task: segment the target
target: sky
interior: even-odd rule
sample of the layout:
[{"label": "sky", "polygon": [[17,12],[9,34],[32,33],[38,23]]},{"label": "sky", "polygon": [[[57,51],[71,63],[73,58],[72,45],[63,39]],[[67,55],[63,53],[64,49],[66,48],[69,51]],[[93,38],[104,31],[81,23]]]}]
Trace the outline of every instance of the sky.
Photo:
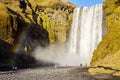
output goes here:
[{"label": "sky", "polygon": [[91,6],[97,4],[99,4],[103,2],[103,0],[67,0],[79,7],[86,6]]}]

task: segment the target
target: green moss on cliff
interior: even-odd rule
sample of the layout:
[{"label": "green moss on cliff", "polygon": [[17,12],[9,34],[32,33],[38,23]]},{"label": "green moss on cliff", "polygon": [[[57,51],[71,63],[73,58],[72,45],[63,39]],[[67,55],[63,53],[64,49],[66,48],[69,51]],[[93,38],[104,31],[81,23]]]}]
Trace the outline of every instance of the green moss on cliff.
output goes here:
[{"label": "green moss on cliff", "polygon": [[11,26],[10,22],[11,24],[10,20],[10,16],[6,7],[4,7],[6,6],[0,3],[0,39],[5,41],[9,43],[12,43],[13,42],[13,38],[11,37],[12,35],[12,31]]},{"label": "green moss on cliff", "polygon": [[98,50],[95,50],[91,64],[92,63],[93,65],[96,61],[97,62],[105,57],[106,55],[115,53],[116,52],[120,49],[120,6],[118,5],[118,1],[120,0],[106,0],[104,3],[103,8],[104,6],[104,14],[106,21],[106,25],[108,32],[102,41],[99,45],[97,49]]},{"label": "green moss on cliff", "polygon": [[[75,7],[76,6],[68,2],[65,2],[65,3],[60,0],[40,0],[42,1],[36,0],[29,0],[32,6],[33,10],[36,14],[35,15],[37,14],[38,18],[37,16],[37,23],[41,26],[48,31],[49,35],[49,39],[51,43],[60,42],[65,42],[66,40],[68,30],[70,27],[71,22],[72,20],[72,16],[73,10]],[[10,0],[12,1],[8,2],[7,3],[9,3],[5,5],[17,13],[20,14],[24,21],[27,23],[36,22],[33,19],[34,15],[32,11],[28,5],[26,10],[28,18],[22,13],[20,12],[22,11],[19,7],[19,3],[18,1]],[[5,3],[7,2],[5,0],[3,0],[3,3]],[[38,7],[37,10],[35,9],[37,4]],[[17,27],[14,27],[15,31]],[[4,20],[5,22],[7,21],[5,20]],[[6,17],[5,19],[7,19]]]},{"label": "green moss on cliff", "polygon": [[51,6],[52,7],[39,6],[40,8],[40,12],[38,8],[38,11],[36,13],[39,15],[38,20],[38,24],[42,26],[43,26],[43,28],[47,30],[49,34],[49,39],[51,43],[59,42],[63,42],[62,43],[66,41],[67,36],[67,32],[70,27],[71,24],[73,11],[74,7],[70,6],[65,5],[67,4],[61,3],[57,3]]},{"label": "green moss on cliff", "polygon": [[56,3],[62,1],[60,0],[30,0],[30,2],[34,5],[39,4],[37,5],[46,6],[50,6]]},{"label": "green moss on cliff", "polygon": [[118,52],[120,49],[120,4],[119,6],[120,2],[119,0],[106,0],[104,3],[103,7],[104,9],[104,14],[106,21],[106,25],[108,32],[105,36],[101,42],[98,46],[98,48],[94,51],[93,56],[91,63],[92,66],[105,66],[110,67],[114,69],[120,69],[119,65],[120,67],[119,61],[120,59],[118,58],[119,54],[119,52]]}]

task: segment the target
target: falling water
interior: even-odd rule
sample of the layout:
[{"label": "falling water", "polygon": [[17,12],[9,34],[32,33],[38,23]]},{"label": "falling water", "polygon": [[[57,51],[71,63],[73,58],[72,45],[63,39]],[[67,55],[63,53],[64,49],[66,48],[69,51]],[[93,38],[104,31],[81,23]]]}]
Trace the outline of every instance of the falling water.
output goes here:
[{"label": "falling water", "polygon": [[75,8],[73,16],[73,20],[70,32],[69,40],[67,45],[66,47],[66,43],[59,45],[61,44],[56,44],[51,46],[50,48],[46,48],[44,49],[40,47],[36,48],[36,50],[32,53],[35,55],[33,55],[36,59],[41,61],[54,63],[59,65],[60,66],[77,66],[81,65],[84,66],[89,65],[91,60],[93,51],[95,50],[98,44],[101,41],[103,34],[104,36],[105,28],[103,25],[104,21],[103,20],[102,8],[102,4],[101,4],[90,7],[87,7]]},{"label": "falling water", "polygon": [[69,54],[79,55],[77,56],[79,56],[79,64],[83,65],[84,66],[89,65],[91,60],[93,51],[95,50],[99,42],[101,41],[102,37],[102,33],[103,33],[102,29],[103,19],[102,8],[102,4],[98,4],[100,5],[96,5],[91,7],[87,7],[75,8],[73,16],[73,20],[70,33],[70,38],[68,47],[69,49]]}]

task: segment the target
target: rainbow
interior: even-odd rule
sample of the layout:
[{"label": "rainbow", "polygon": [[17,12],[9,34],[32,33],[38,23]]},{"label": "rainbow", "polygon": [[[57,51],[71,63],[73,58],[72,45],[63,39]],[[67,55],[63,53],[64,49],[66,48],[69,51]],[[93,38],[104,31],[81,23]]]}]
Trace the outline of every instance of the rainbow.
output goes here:
[{"label": "rainbow", "polygon": [[27,51],[26,46],[25,48],[26,44],[26,38],[27,34],[25,33],[27,33],[27,29],[23,29],[25,30],[21,31],[20,35],[19,35],[17,43],[13,44],[14,46],[12,50],[14,54],[15,53],[20,54]]}]

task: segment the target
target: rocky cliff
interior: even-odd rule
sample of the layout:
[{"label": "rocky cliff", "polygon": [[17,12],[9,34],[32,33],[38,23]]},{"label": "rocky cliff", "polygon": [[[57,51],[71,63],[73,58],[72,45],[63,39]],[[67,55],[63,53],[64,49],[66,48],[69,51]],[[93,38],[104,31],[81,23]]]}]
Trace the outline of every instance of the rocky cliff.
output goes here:
[{"label": "rocky cliff", "polygon": [[72,18],[73,11],[74,7],[67,5],[64,3],[64,4],[61,2],[57,2],[59,3],[55,3],[54,5],[48,7],[46,6],[38,6],[37,13],[39,16],[38,15],[38,20],[37,20],[39,25],[43,26],[45,30],[46,29],[48,31],[49,35],[49,39],[51,43],[60,42],[62,43],[66,41],[68,31],[70,27]]},{"label": "rocky cliff", "polygon": [[[23,0],[23,2],[19,2],[19,0],[1,0],[0,3],[0,59],[1,57],[0,62],[1,60],[0,66],[3,64],[17,65],[18,64],[24,65],[32,62],[35,63],[34,60],[35,62],[34,58],[28,55],[30,53],[38,46],[45,47],[49,46],[50,44],[59,43],[64,43],[67,39],[68,32],[71,24],[72,18],[73,10],[75,7],[76,6],[68,2],[63,2],[60,0]],[[26,53],[27,51],[27,54],[22,54],[21,56],[21,53]],[[18,54],[13,54],[13,53],[17,53]]]},{"label": "rocky cliff", "polygon": [[23,8],[19,7],[21,6],[21,2],[20,4],[19,0],[14,0],[8,1],[10,0],[2,0],[0,4],[0,22],[1,26],[0,27],[0,39],[13,45],[15,45],[19,44],[19,40],[22,33],[27,29],[29,28],[27,27],[32,25],[30,24],[36,24],[34,25],[39,26],[44,29],[48,32],[48,37],[51,44],[56,42],[60,42],[62,43],[66,41],[68,31],[71,24],[73,10],[75,7],[75,6],[68,2],[63,2],[60,0],[54,0],[56,1],[48,0],[40,0],[42,1],[34,0],[29,0],[31,1],[25,0],[24,3],[26,4],[25,13],[21,12],[23,11]]},{"label": "rocky cliff", "polygon": [[[116,58],[120,56],[120,51],[119,53],[120,47],[120,1],[118,0],[105,0],[103,5],[103,9],[106,23],[107,30],[108,32],[105,36],[101,42],[98,46],[96,50],[94,51],[93,56],[91,63],[92,66],[97,66],[95,67],[102,66],[102,68],[104,67],[108,67],[109,69],[113,69],[113,73],[115,69],[116,70],[120,70],[120,67],[119,58]],[[101,72],[101,70],[98,70],[98,72]],[[93,72],[95,71],[94,69]]]},{"label": "rocky cliff", "polygon": [[5,7],[6,6],[0,3],[0,39],[1,39],[9,43],[12,43],[13,42],[12,33],[11,35],[12,31],[12,28],[10,23],[11,23],[10,17],[11,17],[9,13],[8,12],[7,8]]}]

